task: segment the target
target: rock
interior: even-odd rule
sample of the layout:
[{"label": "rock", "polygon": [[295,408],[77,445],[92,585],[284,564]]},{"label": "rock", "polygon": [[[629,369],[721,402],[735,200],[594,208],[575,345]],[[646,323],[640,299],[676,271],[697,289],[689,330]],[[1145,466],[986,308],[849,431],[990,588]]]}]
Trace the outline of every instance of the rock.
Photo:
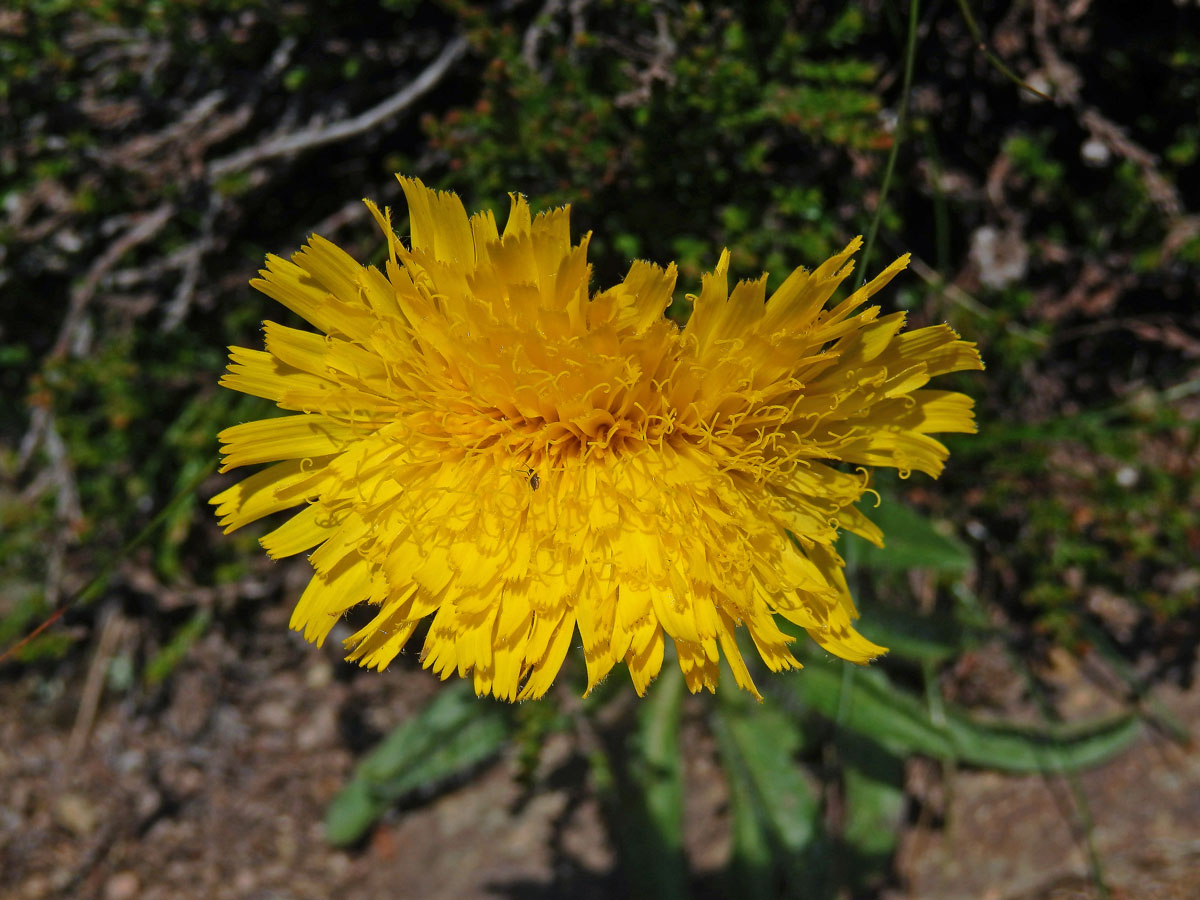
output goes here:
[{"label": "rock", "polygon": [[80,793],[66,792],[56,797],[52,805],[52,814],[55,822],[78,837],[86,837],[96,830],[100,816],[94,805]]},{"label": "rock", "polygon": [[122,871],[110,877],[104,886],[104,900],[132,900],[140,894],[140,881],[135,873],[128,871]]}]

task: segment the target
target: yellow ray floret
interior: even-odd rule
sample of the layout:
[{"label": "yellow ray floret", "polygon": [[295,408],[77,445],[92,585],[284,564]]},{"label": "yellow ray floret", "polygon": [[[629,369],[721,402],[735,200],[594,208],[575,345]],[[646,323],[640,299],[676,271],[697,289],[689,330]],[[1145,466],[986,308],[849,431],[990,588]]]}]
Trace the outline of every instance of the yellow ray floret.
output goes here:
[{"label": "yellow ray floret", "polygon": [[426,621],[422,661],[439,676],[472,677],[477,692],[511,700],[540,697],[549,689],[573,644],[581,647],[590,689],[622,662],[640,695],[661,669],[669,640],[690,690],[715,689],[722,656],[739,686],[757,695],[738,632],[772,671],[799,667],[778,620],[795,623],[832,654],[863,664],[885,651],[853,629],[856,615],[833,543],[844,528],[879,544],[881,533],[855,505],[869,487],[864,465],[939,474],[947,454],[933,433],[974,431],[971,399],[925,386],[936,374],[982,367],[977,351],[944,325],[903,333],[904,313],[883,316],[867,300],[905,267],[906,256],[836,302],[860,240],[810,272],[798,268],[768,298],[765,277],[728,286],[728,252],[704,279],[686,328],[664,317],[675,291],[676,269],[637,260],[620,284],[592,294],[586,237],[572,246],[567,208],[537,215],[515,194],[503,233],[489,212],[468,217],[459,198],[401,177],[411,224],[407,243],[393,233],[390,212],[367,202],[389,245],[383,269],[364,266],[316,235],[290,262],[271,255],[254,285],[319,329],[320,334],[266,322],[264,351],[233,347],[225,387],[273,400],[291,415],[232,426],[221,433],[224,468],[273,463],[212,499],[228,531],[284,509],[301,508],[261,540],[273,558],[309,551],[314,574],[293,612],[292,626],[319,644],[346,610],[365,602],[376,614],[347,640],[351,659],[382,670]]}]

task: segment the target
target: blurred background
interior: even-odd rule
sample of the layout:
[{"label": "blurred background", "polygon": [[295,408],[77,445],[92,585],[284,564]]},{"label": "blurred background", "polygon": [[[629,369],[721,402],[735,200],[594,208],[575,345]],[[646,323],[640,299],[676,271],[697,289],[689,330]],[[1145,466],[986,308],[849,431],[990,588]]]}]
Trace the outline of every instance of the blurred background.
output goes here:
[{"label": "blurred background", "polygon": [[[254,0],[16,0],[0,12],[0,651],[11,647],[90,584],[86,599],[0,664],[0,896],[83,898],[928,898],[1194,897],[1200,870],[1200,768],[1189,739],[1200,720],[1196,670],[1200,541],[1200,6],[1147,0],[1136,7],[1076,0],[929,0],[914,12],[902,1],[694,3],[622,0],[269,2]],[[393,205],[400,234],[408,230],[397,170],[504,215],[513,190],[538,208],[570,202],[576,236],[591,228],[595,286],[613,284],[634,258],[680,262],[680,300],[728,245],[737,278],[814,265],[880,220],[870,271],[911,250],[914,262],[880,299],[918,325],[947,321],[980,346],[989,371],[942,379],[977,398],[980,435],[955,437],[942,479],[879,477],[885,551],[842,539],[866,634],[893,652],[862,671],[806,647],[804,672],[758,678],[764,704],[733,693],[688,698],[669,674],[639,703],[621,672],[583,701],[582,654],[573,655],[549,700],[502,708],[422,672],[413,650],[380,675],[342,663],[336,639],[318,651],[285,628],[308,563],[268,561],[255,542],[268,526],[223,537],[204,501],[233,478],[206,474],[222,426],[267,415],[270,404],[217,388],[227,344],[258,345],[260,320],[288,314],[247,285],[269,251],[287,256],[314,232],[375,263],[387,252],[359,197]],[[121,550],[165,508],[167,517],[131,552]]]}]

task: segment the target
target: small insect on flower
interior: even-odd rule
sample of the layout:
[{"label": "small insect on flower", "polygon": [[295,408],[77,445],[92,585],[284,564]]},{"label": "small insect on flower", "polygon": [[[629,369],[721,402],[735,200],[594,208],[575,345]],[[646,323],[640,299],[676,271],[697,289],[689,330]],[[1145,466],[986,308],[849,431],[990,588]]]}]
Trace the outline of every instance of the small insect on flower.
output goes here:
[{"label": "small insect on flower", "polygon": [[[745,628],[758,655],[773,672],[799,667],[780,619],[799,627],[831,654],[864,664],[886,650],[855,631],[856,610],[834,544],[843,529],[880,544],[881,533],[856,504],[870,488],[867,466],[939,474],[948,452],[932,433],[974,431],[972,401],[963,394],[925,387],[938,374],[983,367],[977,351],[944,324],[903,332],[904,315],[865,304],[908,263],[899,258],[859,289],[834,297],[851,272],[860,238],[812,271],[795,269],[768,298],[765,275],[730,288],[728,250],[702,282],[685,327],[664,316],[675,294],[676,268],[636,260],[620,284],[592,293],[587,237],[572,245],[566,207],[533,216],[524,198],[514,195],[503,232],[489,211],[468,217],[458,197],[400,178],[409,208],[411,243],[394,235],[390,212],[367,202],[389,245],[383,268],[364,266],[318,235],[288,261],[272,255],[253,285],[312,324],[321,334],[265,322],[265,350],[233,347],[224,386],[271,400],[295,414],[236,425],[221,432],[224,468],[270,464],[212,498],[227,531],[287,509],[295,514],[260,540],[273,559],[308,552],[314,573],[295,608],[290,625],[319,644],[346,610],[366,602],[375,616],[346,641],[350,659],[382,670],[403,649],[420,622],[430,618],[421,661],[441,677],[472,677],[477,692],[511,700],[543,696],[579,635],[591,689],[622,661],[640,695],[661,669],[669,640],[690,690],[715,689],[722,655],[738,685],[758,695],[736,635]],[[539,473],[554,472],[553,491],[539,493],[536,516],[529,498],[542,484]],[[513,459],[539,461],[514,478]]]},{"label": "small insect on flower", "polygon": [[541,483],[540,478],[537,472],[533,467],[526,465],[520,473],[527,480],[531,490],[536,491],[539,487]]}]

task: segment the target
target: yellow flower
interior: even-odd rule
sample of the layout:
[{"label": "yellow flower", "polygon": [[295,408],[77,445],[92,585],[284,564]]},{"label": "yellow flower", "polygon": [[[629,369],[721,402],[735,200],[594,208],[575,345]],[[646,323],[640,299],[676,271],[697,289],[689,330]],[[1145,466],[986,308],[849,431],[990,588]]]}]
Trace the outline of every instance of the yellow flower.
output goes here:
[{"label": "yellow flower", "polygon": [[578,631],[592,688],[623,660],[640,695],[660,670],[670,639],[690,690],[715,689],[722,653],[740,686],[757,694],[735,636],[742,624],[770,670],[799,668],[776,615],[803,627],[826,651],[861,664],[884,652],[850,625],[857,616],[834,544],[841,528],[879,544],[882,535],[854,505],[868,489],[867,465],[939,474],[948,451],[929,433],[974,431],[971,400],[963,394],[923,389],[935,374],[982,367],[977,351],[944,325],[900,333],[905,317],[861,305],[906,266],[907,256],[830,308],[829,299],[849,274],[860,239],[810,273],[799,268],[767,299],[766,276],[728,288],[728,251],[704,280],[686,328],[664,317],[675,288],[676,270],[637,260],[619,285],[589,294],[588,236],[572,247],[566,207],[532,216],[525,199],[514,195],[503,235],[490,212],[467,217],[459,198],[401,177],[411,219],[411,248],[394,236],[389,213],[367,203],[389,242],[384,270],[364,266],[318,235],[289,262],[273,255],[253,285],[315,326],[323,335],[265,322],[265,351],[233,347],[224,386],[268,399],[298,414],[241,424],[222,431],[224,468],[273,463],[212,499],[227,531],[297,505],[302,509],[260,541],[273,559],[308,551],[315,573],[295,608],[290,625],[319,645],[345,611],[365,601],[377,609],[373,619],[347,640],[351,659],[381,670],[399,653],[422,620],[432,616],[420,658],[440,677],[472,675],[476,692],[508,699],[538,698],[550,688]]}]

